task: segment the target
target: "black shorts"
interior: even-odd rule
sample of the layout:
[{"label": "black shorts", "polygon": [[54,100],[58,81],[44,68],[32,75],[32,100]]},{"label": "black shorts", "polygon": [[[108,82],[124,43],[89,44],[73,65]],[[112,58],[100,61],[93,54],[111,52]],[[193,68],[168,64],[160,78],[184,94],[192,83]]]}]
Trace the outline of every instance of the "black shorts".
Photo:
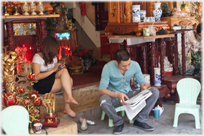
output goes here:
[{"label": "black shorts", "polygon": [[50,92],[55,81],[55,76],[56,72],[53,73],[47,77],[41,80],[37,80],[39,81],[36,83],[35,82],[33,86],[34,90],[35,90],[39,92],[39,94],[43,94],[48,93]]}]

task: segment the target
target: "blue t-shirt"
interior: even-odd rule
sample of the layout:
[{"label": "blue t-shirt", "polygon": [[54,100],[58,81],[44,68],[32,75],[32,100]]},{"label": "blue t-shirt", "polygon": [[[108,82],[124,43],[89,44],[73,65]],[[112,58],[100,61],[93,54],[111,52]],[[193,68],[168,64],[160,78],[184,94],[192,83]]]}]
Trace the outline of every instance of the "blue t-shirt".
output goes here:
[{"label": "blue t-shirt", "polygon": [[132,61],[131,59],[131,63],[129,69],[124,73],[126,74],[122,75],[116,65],[115,60],[111,60],[113,61],[108,62],[103,68],[102,72],[101,77],[99,88],[99,92],[102,89],[106,89],[110,90],[114,92],[121,92],[126,94],[130,91],[132,91],[131,87],[130,86],[130,81],[133,75],[137,80],[137,81],[140,85],[145,82],[144,76],[143,75],[141,71],[141,69],[139,65],[136,61]]}]

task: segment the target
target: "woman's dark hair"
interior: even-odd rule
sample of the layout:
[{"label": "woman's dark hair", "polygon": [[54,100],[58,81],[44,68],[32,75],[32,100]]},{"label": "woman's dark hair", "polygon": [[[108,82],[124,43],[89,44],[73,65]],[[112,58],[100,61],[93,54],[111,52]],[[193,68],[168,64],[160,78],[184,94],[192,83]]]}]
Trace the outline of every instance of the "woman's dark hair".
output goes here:
[{"label": "woman's dark hair", "polygon": [[54,37],[50,36],[48,36],[43,40],[42,45],[42,51],[41,49],[43,56],[43,58],[45,62],[45,66],[46,66],[51,63],[53,63],[53,59],[58,53],[58,48],[59,46],[57,41]]},{"label": "woman's dark hair", "polygon": [[119,64],[122,62],[120,61],[125,61],[129,60],[130,56],[129,52],[125,49],[120,49],[116,51],[115,54],[115,59],[118,63]]},{"label": "woman's dark hair", "polygon": [[197,34],[200,35],[200,34],[202,30],[202,23],[199,23],[196,29]]}]

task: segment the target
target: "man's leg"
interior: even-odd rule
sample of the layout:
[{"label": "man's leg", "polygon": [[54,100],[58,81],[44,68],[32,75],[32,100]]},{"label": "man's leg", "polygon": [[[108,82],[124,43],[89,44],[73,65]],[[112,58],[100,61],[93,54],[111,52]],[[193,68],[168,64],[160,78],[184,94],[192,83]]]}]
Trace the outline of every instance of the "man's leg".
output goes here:
[{"label": "man's leg", "polygon": [[108,117],[113,120],[114,126],[119,126],[123,124],[123,120],[121,116],[117,115],[116,110],[115,112],[115,107],[121,106],[121,104],[118,99],[118,98],[107,96],[109,95],[105,95],[101,96],[101,97],[99,101],[101,107]]},{"label": "man's leg", "polygon": [[151,111],[155,104],[158,98],[159,94],[159,90],[157,88],[153,87],[152,86],[149,90],[153,93],[152,94],[147,100],[146,98],[146,106],[141,110],[142,111],[138,113],[136,120],[140,122],[146,123],[148,120],[150,111]]},{"label": "man's leg", "polygon": [[149,90],[153,93],[152,94],[147,100],[146,98],[146,106],[141,110],[137,116],[135,121],[134,122],[134,126],[135,126],[142,129],[146,131],[153,131],[154,129],[154,128],[146,123],[148,120],[150,111],[151,111],[155,104],[158,98],[159,94],[159,90],[157,88],[153,87],[152,86]]}]

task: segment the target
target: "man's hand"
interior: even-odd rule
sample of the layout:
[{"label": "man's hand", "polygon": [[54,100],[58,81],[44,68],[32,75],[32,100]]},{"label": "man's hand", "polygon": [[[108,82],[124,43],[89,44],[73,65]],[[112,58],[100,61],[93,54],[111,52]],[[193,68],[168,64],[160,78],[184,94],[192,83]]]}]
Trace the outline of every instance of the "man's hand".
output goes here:
[{"label": "man's hand", "polygon": [[143,82],[140,86],[141,91],[146,90],[148,90],[146,81],[144,84]]},{"label": "man's hand", "polygon": [[124,98],[129,99],[127,95],[123,93],[117,92],[117,96],[122,105],[126,105]]}]

